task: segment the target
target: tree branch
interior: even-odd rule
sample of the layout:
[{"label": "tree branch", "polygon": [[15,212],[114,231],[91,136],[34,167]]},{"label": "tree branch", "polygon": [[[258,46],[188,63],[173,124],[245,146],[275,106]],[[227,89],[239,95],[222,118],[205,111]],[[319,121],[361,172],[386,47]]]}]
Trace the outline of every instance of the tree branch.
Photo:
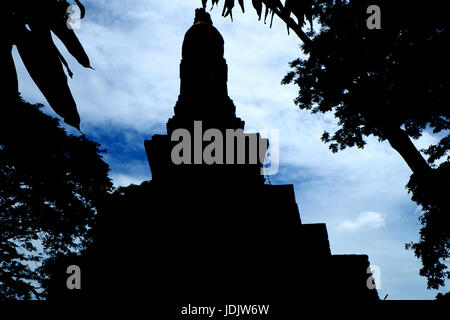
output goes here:
[{"label": "tree branch", "polygon": [[265,5],[269,7],[281,20],[285,22],[288,27],[289,28],[293,30],[297,35],[306,45],[310,45],[312,42],[310,38],[305,34],[301,28],[285,11],[286,10],[280,10],[265,3]]},{"label": "tree branch", "polygon": [[394,128],[390,128],[386,130],[387,132],[387,139],[391,145],[402,157],[408,165],[413,172],[417,174],[422,176],[426,176],[431,173],[432,169],[414,145],[409,137],[405,131],[400,128],[392,129]]}]

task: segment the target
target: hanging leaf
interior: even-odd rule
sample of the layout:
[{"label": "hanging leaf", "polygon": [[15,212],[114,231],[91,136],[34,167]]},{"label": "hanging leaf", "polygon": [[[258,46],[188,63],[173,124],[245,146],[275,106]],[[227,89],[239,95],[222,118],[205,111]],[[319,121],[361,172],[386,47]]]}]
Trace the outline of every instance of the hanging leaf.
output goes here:
[{"label": "hanging leaf", "polygon": [[262,0],[262,2],[272,10],[276,9],[279,10],[283,9],[283,5],[282,5],[281,1],[277,0]]},{"label": "hanging leaf", "polygon": [[80,19],[83,19],[85,16],[85,8],[79,0],[74,0],[80,9]]},{"label": "hanging leaf", "polygon": [[260,0],[252,0],[252,4],[256,11],[260,21],[261,18],[262,12],[262,1]]},{"label": "hanging leaf", "polygon": [[305,0],[305,17],[310,23],[311,30],[313,27],[313,4],[312,0]]},{"label": "hanging leaf", "polygon": [[56,48],[58,56],[61,62],[65,67],[67,71],[70,78],[74,77],[73,76],[73,73],[69,67],[68,63],[67,62],[64,57],[57,48]]},{"label": "hanging leaf", "polygon": [[54,34],[61,40],[69,52],[83,67],[87,68],[91,68],[90,61],[83,47],[72,29],[69,29],[66,24],[66,20],[62,19],[58,19],[51,25],[51,29]]},{"label": "hanging leaf", "polygon": [[32,28],[31,31],[24,28],[23,33],[16,43],[18,51],[24,64],[33,80],[39,88],[47,100],[49,104],[57,114],[64,118],[64,121],[75,128],[79,129],[80,120],[75,103],[67,83],[67,79],[57,50],[51,38],[50,30],[36,28]]},{"label": "hanging leaf", "polygon": [[269,14],[271,14],[270,27],[271,28],[273,23],[273,19],[275,12],[275,10],[282,10],[283,7],[282,6],[281,2],[272,0],[265,0],[266,8],[264,20],[264,23],[266,23],[267,18]]},{"label": "hanging leaf", "polygon": [[269,13],[269,9],[270,10],[268,6],[266,6],[264,18],[264,24],[266,24],[266,20]]},{"label": "hanging leaf", "polygon": [[269,26],[271,29],[273,22],[273,18],[275,13],[276,12],[272,11],[271,16],[270,26]]},{"label": "hanging leaf", "polygon": [[244,0],[238,0],[238,2],[243,12],[245,13],[244,2]]},{"label": "hanging leaf", "polygon": [[[9,43],[17,46],[20,55],[30,75],[56,113],[63,117],[66,123],[79,129],[80,119],[71,93],[67,83],[67,79],[64,69],[64,65],[70,77],[73,75],[66,60],[56,47],[51,36],[51,30],[61,40],[71,55],[83,66],[91,68],[89,59],[84,49],[73,31],[67,27],[67,10],[70,4],[65,0],[30,1],[26,0],[6,1],[2,10],[1,29],[9,31],[1,33],[1,41],[2,45]],[[19,96],[16,73],[10,50],[0,46],[3,66],[2,64],[3,77],[8,79],[8,91],[15,93],[10,95]],[[74,0],[80,10],[80,19],[85,17],[85,8],[79,0]]]},{"label": "hanging leaf", "polygon": [[222,16],[227,17],[229,14],[230,16],[232,21],[232,10],[234,6],[234,0],[225,0],[223,9],[222,14]]},{"label": "hanging leaf", "polygon": [[305,17],[308,19],[312,27],[312,1],[308,0],[304,0],[300,1],[296,0],[286,0],[285,7],[288,12],[294,14],[298,21],[298,26],[303,26],[305,22]]},{"label": "hanging leaf", "polygon": [[212,4],[211,11],[215,4],[216,5],[218,6],[219,0],[212,0]]},{"label": "hanging leaf", "polygon": [[[270,28],[273,23],[273,18],[275,14],[285,23],[289,34],[291,28],[304,43],[310,43],[311,41],[302,29],[302,28],[305,23],[305,19],[309,21],[312,29],[313,25],[313,0],[286,0],[282,2],[281,0],[252,0],[252,4],[256,11],[259,19],[261,21],[263,6],[265,6],[264,23],[267,23],[267,18],[270,13]],[[224,0],[224,6],[222,12],[222,16],[226,17],[226,16],[230,15],[232,20],[232,9],[234,5],[234,0]],[[243,12],[245,12],[244,5],[244,0],[237,0]],[[221,1],[219,0],[211,0],[212,4],[211,9]],[[202,0],[202,3],[205,7],[207,1]],[[293,14],[297,20],[291,18],[291,14]]]}]

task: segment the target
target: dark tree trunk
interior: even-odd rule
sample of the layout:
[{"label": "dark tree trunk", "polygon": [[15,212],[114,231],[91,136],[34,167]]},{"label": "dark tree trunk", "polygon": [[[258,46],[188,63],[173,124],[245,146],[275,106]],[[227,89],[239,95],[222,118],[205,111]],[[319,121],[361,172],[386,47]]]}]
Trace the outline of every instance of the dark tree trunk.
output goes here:
[{"label": "dark tree trunk", "polygon": [[396,128],[394,129],[390,129],[387,135],[387,139],[392,147],[399,153],[406,162],[412,171],[417,175],[424,177],[429,176],[432,172],[432,168],[428,164],[419,151],[414,145],[409,137],[405,131],[400,128]]}]

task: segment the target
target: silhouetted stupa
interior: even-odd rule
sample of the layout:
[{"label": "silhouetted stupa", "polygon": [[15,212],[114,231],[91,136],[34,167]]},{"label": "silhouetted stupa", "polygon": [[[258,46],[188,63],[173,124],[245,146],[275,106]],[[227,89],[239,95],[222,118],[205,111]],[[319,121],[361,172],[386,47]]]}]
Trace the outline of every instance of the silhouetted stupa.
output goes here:
[{"label": "silhouetted stupa", "polygon": [[[285,295],[291,300],[304,299],[327,299],[372,300],[378,298],[376,290],[370,290],[367,285],[369,261],[367,255],[331,255],[325,224],[302,224],[294,195],[293,185],[264,185],[264,177],[261,173],[262,161],[250,165],[248,157],[251,152],[251,141],[258,141],[257,146],[265,145],[258,134],[246,134],[246,164],[193,164],[196,150],[194,145],[191,151],[192,164],[172,164],[171,151],[179,141],[171,141],[170,137],[176,129],[185,128],[194,137],[194,121],[202,121],[202,129],[217,128],[225,135],[226,129],[244,129],[244,122],[235,115],[236,108],[227,92],[227,66],[224,56],[224,41],[217,29],[213,27],[209,14],[202,9],[197,9],[194,24],[186,33],[183,44],[180,68],[180,93],[175,108],[175,114],[167,123],[167,135],[156,135],[145,143],[151,169],[153,190],[164,209],[158,213],[164,222],[160,225],[173,241],[162,251],[163,261],[172,261],[163,267],[174,284],[168,291],[168,297],[176,296],[181,301],[190,301],[198,299],[216,299],[259,298],[268,300]],[[224,157],[229,150],[223,149]]]},{"label": "silhouetted stupa", "polygon": [[[292,307],[301,306],[305,300],[324,301],[344,300],[349,301],[361,300],[370,301],[378,299],[377,291],[368,288],[369,264],[367,255],[331,255],[325,223],[302,224],[292,185],[267,185],[261,172],[262,160],[252,161],[250,155],[256,143],[259,152],[266,153],[267,141],[256,134],[245,134],[245,148],[246,154],[244,163],[238,163],[239,153],[238,147],[222,150],[224,160],[232,151],[234,164],[215,164],[197,163],[195,158],[210,142],[192,146],[183,156],[192,163],[174,164],[172,151],[181,142],[172,136],[179,128],[193,137],[197,134],[195,124],[201,122],[203,132],[212,128],[226,136],[226,129],[244,129],[244,121],[236,117],[234,104],[227,92],[227,66],[224,56],[224,41],[217,29],[213,27],[210,17],[203,9],[197,9],[194,25],[188,30],[184,38],[180,68],[180,93],[174,109],[175,115],[167,121],[167,135],[156,135],[145,143],[153,180],[129,189],[126,194],[114,200],[99,222],[98,248],[93,254],[99,261],[92,291],[93,296],[129,298],[151,303],[178,306],[190,303],[273,303],[281,301]],[[109,261],[114,266],[111,270],[103,266]]]}]

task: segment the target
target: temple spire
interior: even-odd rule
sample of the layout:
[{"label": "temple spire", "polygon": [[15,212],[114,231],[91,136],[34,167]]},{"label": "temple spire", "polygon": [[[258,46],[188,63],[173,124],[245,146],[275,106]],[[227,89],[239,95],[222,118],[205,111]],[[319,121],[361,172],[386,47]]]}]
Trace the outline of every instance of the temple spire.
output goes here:
[{"label": "temple spire", "polygon": [[182,59],[180,65],[180,94],[175,109],[175,116],[169,120],[167,127],[169,133],[179,127],[189,127],[193,120],[202,120],[207,127],[224,128],[243,128],[244,122],[235,116],[235,107],[228,94],[227,86],[228,70],[224,54],[224,41],[222,35],[213,25],[210,15],[203,9],[196,9],[194,22],[185,35],[182,47]]},{"label": "temple spire", "polygon": [[201,8],[197,9],[196,8],[195,14],[194,25],[197,24],[207,24],[212,25],[213,23],[211,19],[210,14],[205,11],[205,9]]}]

